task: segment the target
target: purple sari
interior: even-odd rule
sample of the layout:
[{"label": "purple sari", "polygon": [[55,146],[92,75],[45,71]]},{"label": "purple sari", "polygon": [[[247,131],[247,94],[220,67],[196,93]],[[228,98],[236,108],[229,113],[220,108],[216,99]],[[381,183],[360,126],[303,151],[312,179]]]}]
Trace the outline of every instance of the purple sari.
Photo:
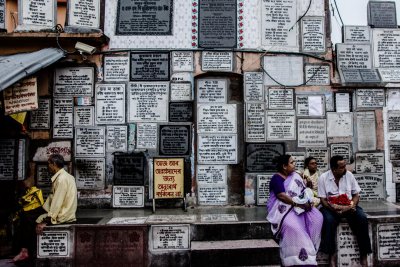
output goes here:
[{"label": "purple sari", "polygon": [[[309,212],[304,212],[298,215],[294,210],[292,206],[284,203],[277,198],[275,193],[272,189],[270,193],[270,198],[268,202],[268,214],[267,219],[271,224],[272,231],[276,238],[279,238],[280,252],[281,261],[283,266],[292,266],[296,265],[309,266],[317,266],[316,258],[321,238],[321,231],[323,218],[319,210],[314,207]],[[272,179],[283,184],[286,194],[293,198],[302,194],[306,187],[301,177],[295,171],[284,180],[279,174],[275,174]]]}]

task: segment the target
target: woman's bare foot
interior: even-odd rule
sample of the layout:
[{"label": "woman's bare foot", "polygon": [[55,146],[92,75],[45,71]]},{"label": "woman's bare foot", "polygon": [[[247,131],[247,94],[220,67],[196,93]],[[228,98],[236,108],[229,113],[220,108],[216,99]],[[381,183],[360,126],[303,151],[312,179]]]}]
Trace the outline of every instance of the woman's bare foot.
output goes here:
[{"label": "woman's bare foot", "polygon": [[14,257],[12,261],[15,262],[21,261],[25,260],[29,258],[28,249],[24,248],[22,248],[19,254]]}]

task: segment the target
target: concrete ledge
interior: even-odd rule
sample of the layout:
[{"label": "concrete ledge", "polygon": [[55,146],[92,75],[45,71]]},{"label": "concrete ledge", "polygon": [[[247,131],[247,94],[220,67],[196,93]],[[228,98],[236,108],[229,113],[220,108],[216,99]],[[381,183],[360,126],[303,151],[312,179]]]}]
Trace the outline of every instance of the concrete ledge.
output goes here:
[{"label": "concrete ledge", "polygon": [[262,239],[252,239],[248,240],[233,240],[211,241],[191,241],[191,251],[200,250],[227,250],[242,249],[247,248],[245,249],[258,248],[279,248],[279,246],[274,240],[270,239],[266,240]]}]

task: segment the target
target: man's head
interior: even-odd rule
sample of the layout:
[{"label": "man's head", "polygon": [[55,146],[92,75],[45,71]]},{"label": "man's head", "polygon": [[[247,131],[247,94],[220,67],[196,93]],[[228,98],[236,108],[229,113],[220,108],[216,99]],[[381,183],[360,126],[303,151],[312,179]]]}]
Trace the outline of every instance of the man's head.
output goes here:
[{"label": "man's head", "polygon": [[310,169],[308,170],[313,173],[316,172],[317,168],[318,168],[316,159],[313,157],[311,156],[306,158],[304,164],[304,168]]},{"label": "man's head", "polygon": [[346,162],[343,157],[339,155],[334,155],[330,160],[330,167],[333,174],[336,179],[341,178],[346,172]]},{"label": "man's head", "polygon": [[48,159],[48,169],[51,174],[55,174],[56,172],[64,167],[64,159],[62,155],[58,154],[51,154]]}]

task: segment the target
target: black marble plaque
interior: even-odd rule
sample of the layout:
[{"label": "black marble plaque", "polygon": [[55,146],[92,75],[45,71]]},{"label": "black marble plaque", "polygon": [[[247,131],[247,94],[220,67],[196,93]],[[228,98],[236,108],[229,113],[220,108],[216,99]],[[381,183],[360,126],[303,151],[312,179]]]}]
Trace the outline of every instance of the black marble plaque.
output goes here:
[{"label": "black marble plaque", "polygon": [[16,147],[15,140],[13,139],[1,139],[0,142],[0,180],[13,180],[14,176],[15,169],[15,159]]},{"label": "black marble plaque", "polygon": [[237,44],[237,0],[199,0],[199,20],[198,25],[199,29],[198,42],[198,46],[202,48],[235,48]]},{"label": "black marble plaque", "polygon": [[51,99],[47,98],[39,98],[38,101],[38,109],[30,112],[30,129],[50,129]]},{"label": "black marble plaque", "polygon": [[118,0],[117,16],[116,21],[116,35],[172,35],[173,23],[173,0],[155,0],[151,1],[139,0]]},{"label": "black marble plaque", "polygon": [[396,9],[396,5],[395,1],[368,1],[368,25],[375,28],[397,28]]},{"label": "black marble plaque", "polygon": [[114,155],[114,185],[125,185],[144,186],[144,176],[145,160],[143,154],[118,154],[120,153]]},{"label": "black marble plaque", "polygon": [[172,122],[192,122],[193,120],[193,102],[170,102],[169,105],[169,121]]},{"label": "black marble plaque", "polygon": [[159,147],[160,151],[160,155],[165,155],[178,156],[189,155],[190,149],[190,125],[160,125],[160,130],[159,139],[160,143]]},{"label": "black marble plaque", "polygon": [[396,183],[395,186],[396,184],[396,202],[400,202],[400,183]]},{"label": "black marble plaque", "polygon": [[341,71],[343,82],[348,83],[380,83],[381,79],[378,73],[377,69],[341,69]]},{"label": "black marble plaque", "polygon": [[272,160],[276,157],[285,153],[285,147],[284,143],[261,143],[257,144],[253,143],[248,143],[246,149],[246,172],[261,172],[276,171],[276,167],[273,163]]},{"label": "black marble plaque", "polygon": [[400,160],[400,141],[389,141],[389,146],[390,156],[390,160]]},{"label": "black marble plaque", "polygon": [[145,52],[141,53],[130,53],[130,81],[169,81],[170,75],[170,53],[162,53]]}]

